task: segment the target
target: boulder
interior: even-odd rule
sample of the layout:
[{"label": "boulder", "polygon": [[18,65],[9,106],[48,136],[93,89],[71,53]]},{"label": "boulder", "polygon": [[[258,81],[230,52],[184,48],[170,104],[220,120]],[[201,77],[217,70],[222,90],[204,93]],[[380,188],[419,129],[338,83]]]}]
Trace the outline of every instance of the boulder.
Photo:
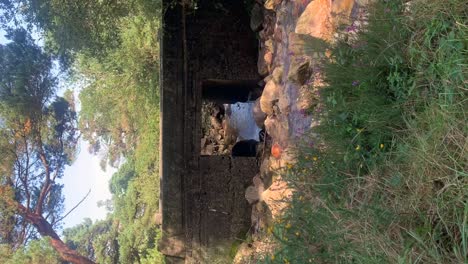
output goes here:
[{"label": "boulder", "polygon": [[256,32],[260,30],[263,23],[263,8],[260,4],[256,3],[253,7],[251,11],[250,23],[250,27],[252,30],[252,31]]},{"label": "boulder", "polygon": [[288,74],[288,80],[298,85],[304,85],[309,78],[310,78],[312,71],[311,72],[310,62],[309,60],[304,58],[305,57],[296,57],[291,60],[291,63]]},{"label": "boulder", "polygon": [[273,40],[269,39],[262,43],[260,48],[259,50],[259,54],[257,64],[258,72],[260,76],[267,76],[270,72],[273,60]]},{"label": "boulder", "polygon": [[259,201],[260,197],[260,196],[255,186],[248,186],[245,192],[245,197],[249,204],[253,204]]},{"label": "boulder", "polygon": [[265,8],[269,10],[274,10],[280,3],[281,5],[282,0],[267,0],[264,5]]},{"label": "boulder", "polygon": [[328,0],[315,0],[310,2],[299,18],[296,25],[295,33],[308,35],[328,41],[332,40],[334,31],[334,28],[344,23],[348,23],[350,15],[354,6],[354,0],[336,0],[332,1]]},{"label": "boulder", "polygon": [[295,33],[300,34],[306,34],[310,36],[327,40],[331,39],[332,26],[331,21],[331,0],[314,0],[308,4],[306,8],[299,18],[296,25]]},{"label": "boulder", "polygon": [[273,115],[274,111],[273,110],[273,106],[279,99],[280,85],[276,84],[273,80],[269,80],[266,84],[261,97],[260,98],[260,106],[262,111],[268,115]]},{"label": "boulder", "polygon": [[275,68],[272,73],[272,80],[277,84],[283,84],[283,67],[281,66],[279,66]]},{"label": "boulder", "polygon": [[[355,0],[334,0],[336,1],[332,1],[332,9],[331,11],[333,15],[333,23],[334,27],[340,26],[340,25],[344,24],[348,24],[350,23],[350,19],[351,13],[355,4]],[[367,0],[365,1],[356,1],[361,5],[367,5],[369,1]]]},{"label": "boulder", "polygon": [[257,126],[261,128],[264,127],[264,122],[266,118],[266,114],[261,110],[260,102],[260,98],[258,98],[255,102],[254,106],[252,110],[253,111],[253,115],[255,122],[257,125]]},{"label": "boulder", "polygon": [[273,140],[274,141],[278,143],[283,147],[287,147],[288,143],[289,135],[289,128],[288,121],[287,117],[283,116],[278,116],[274,117],[269,115],[265,121],[265,126],[266,132],[270,135]]},{"label": "boulder", "polygon": [[293,191],[288,185],[285,181],[280,178],[274,181],[270,187],[265,191],[262,194],[263,201],[266,203],[272,215],[273,219],[277,219],[281,215],[285,208],[287,208],[293,195]]}]

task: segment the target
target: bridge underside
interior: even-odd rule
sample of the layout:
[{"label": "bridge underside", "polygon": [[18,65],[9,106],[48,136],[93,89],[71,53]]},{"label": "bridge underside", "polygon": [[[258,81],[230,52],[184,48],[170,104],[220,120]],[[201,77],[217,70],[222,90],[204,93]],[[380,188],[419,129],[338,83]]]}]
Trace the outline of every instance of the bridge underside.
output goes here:
[{"label": "bridge underside", "polygon": [[257,43],[254,33],[250,30],[248,13],[240,0],[225,0],[221,5],[209,0],[199,0],[197,11],[178,5],[173,6],[174,0],[164,0],[163,31],[161,47],[161,201],[163,238],[160,243],[160,251],[166,255],[166,263],[209,263],[204,260],[217,255],[222,256],[235,241],[247,233],[250,222],[250,208],[244,197],[244,191],[258,171],[255,158],[233,158],[229,156],[200,156],[202,84],[209,80],[258,80],[256,63],[257,57]]}]

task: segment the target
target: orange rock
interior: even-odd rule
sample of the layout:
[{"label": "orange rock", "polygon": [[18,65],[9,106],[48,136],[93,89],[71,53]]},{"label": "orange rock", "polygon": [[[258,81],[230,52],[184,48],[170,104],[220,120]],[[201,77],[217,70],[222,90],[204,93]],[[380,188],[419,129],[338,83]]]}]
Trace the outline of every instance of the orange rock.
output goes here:
[{"label": "orange rock", "polygon": [[326,40],[331,40],[331,9],[332,9],[330,0],[315,0],[308,4],[308,5],[298,20],[295,30],[295,33],[300,34],[305,34],[314,37]]},{"label": "orange rock", "polygon": [[282,151],[281,146],[277,143],[273,144],[273,145],[271,149],[271,152],[272,156],[278,159],[281,157]]}]

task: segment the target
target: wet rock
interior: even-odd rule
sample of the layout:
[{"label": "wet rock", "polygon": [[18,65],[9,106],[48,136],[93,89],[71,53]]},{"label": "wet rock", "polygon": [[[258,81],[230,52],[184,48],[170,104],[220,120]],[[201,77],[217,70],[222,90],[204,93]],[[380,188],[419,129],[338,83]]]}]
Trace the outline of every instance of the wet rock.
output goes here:
[{"label": "wet rock", "polygon": [[260,106],[262,111],[268,115],[273,115],[273,105],[277,102],[279,98],[280,86],[273,81],[275,80],[271,80],[266,83],[266,84],[261,97],[260,100]]},{"label": "wet rock", "polygon": [[283,0],[267,0],[264,5],[265,8],[270,10],[274,10],[282,1]]},{"label": "wet rock", "polygon": [[260,4],[256,3],[253,7],[251,11],[250,23],[250,27],[252,30],[252,31],[256,32],[260,30],[263,23],[263,8]]},{"label": "wet rock", "polygon": [[300,85],[304,85],[306,82],[310,77],[311,76],[310,61],[306,59],[303,57],[297,57],[293,59],[292,60],[288,74],[288,80],[296,84]]}]

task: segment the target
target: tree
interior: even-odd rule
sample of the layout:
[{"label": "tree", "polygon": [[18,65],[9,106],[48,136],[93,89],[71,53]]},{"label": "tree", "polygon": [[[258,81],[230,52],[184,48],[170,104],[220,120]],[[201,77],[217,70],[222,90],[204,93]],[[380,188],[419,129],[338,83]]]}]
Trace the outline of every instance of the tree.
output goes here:
[{"label": "tree", "polygon": [[64,241],[69,247],[76,250],[82,254],[95,261],[102,264],[117,264],[119,257],[119,245],[117,240],[118,226],[118,222],[114,221],[110,216],[109,218],[93,223],[91,219],[87,218],[80,224],[72,228],[64,229]]},{"label": "tree", "polygon": [[62,185],[55,182],[63,176],[64,167],[72,162],[78,138],[76,116],[72,103],[55,95],[57,81],[51,72],[52,64],[51,58],[40,49],[25,30],[20,29],[9,32],[9,37],[13,42],[0,46],[0,148],[2,152],[0,163],[0,219],[1,225],[0,242],[5,243],[17,248],[40,235],[49,239],[51,245],[58,253],[61,259],[74,263],[93,263],[92,261],[69,248],[60,238],[54,229],[60,223],[63,206]]}]

